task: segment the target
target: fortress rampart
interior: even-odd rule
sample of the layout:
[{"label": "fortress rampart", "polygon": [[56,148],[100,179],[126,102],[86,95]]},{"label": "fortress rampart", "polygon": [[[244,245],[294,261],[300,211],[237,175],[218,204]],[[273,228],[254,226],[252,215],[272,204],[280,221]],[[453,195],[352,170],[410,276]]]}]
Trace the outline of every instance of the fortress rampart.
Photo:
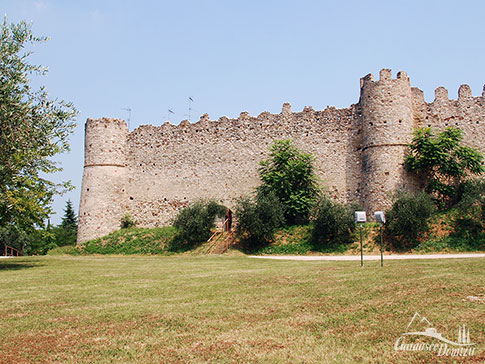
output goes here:
[{"label": "fortress rampart", "polygon": [[124,121],[112,119],[87,120],[85,128],[85,163],[79,214],[78,243],[96,238],[118,229],[123,215],[131,214],[141,226],[153,227],[168,224],[178,210],[197,198],[214,198],[229,206],[234,205],[234,199],[253,191],[259,182],[257,170],[259,161],[267,157],[268,148],[274,140],[290,138],[303,150],[316,156],[316,170],[323,186],[329,195],[342,202],[358,201],[370,212],[389,207],[391,193],[399,188],[415,189],[417,182],[405,173],[402,166],[406,145],[411,141],[413,129],[420,126],[430,126],[439,130],[452,125],[464,130],[464,142],[485,152],[485,90],[481,97],[473,97],[469,85],[460,86],[458,100],[448,100],[448,92],[442,86],[436,89],[434,102],[426,104],[422,91],[411,86],[407,73],[399,72],[394,80],[389,69],[383,69],[377,82],[370,74],[361,79],[360,102],[344,109],[330,107],[320,112],[306,106],[301,112],[292,112],[290,104],[284,104],[280,114],[262,113],[256,117],[244,112],[235,120],[224,117],[212,122],[206,113],[197,123],[182,121],[178,126],[167,122],[161,126],[143,125],[129,133]]}]

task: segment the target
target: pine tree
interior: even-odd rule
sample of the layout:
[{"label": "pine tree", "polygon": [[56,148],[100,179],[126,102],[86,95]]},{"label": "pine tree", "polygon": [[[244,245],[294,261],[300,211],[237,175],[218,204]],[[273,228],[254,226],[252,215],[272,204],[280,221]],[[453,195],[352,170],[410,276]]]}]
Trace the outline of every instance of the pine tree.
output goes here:
[{"label": "pine tree", "polygon": [[77,217],[73,208],[72,204],[73,203],[69,200],[66,201],[66,206],[64,212],[64,217],[62,218],[61,227],[67,229],[77,230]]}]

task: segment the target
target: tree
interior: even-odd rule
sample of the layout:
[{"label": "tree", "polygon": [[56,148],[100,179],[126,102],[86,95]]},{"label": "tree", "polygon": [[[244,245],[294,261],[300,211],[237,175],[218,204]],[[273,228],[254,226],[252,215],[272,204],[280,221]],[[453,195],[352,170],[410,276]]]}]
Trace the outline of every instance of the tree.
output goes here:
[{"label": "tree", "polygon": [[177,230],[176,235],[170,244],[169,249],[174,251],[181,250],[186,250],[190,249],[199,243],[205,242],[211,237],[212,231],[211,231],[215,226],[215,219],[218,217],[224,217],[228,209],[213,200],[198,200],[193,203],[179,212],[174,221],[173,225]]},{"label": "tree", "polygon": [[77,233],[77,228],[78,226],[77,221],[77,217],[73,208],[71,200],[66,200],[66,206],[64,210],[64,215],[60,224],[56,228],[51,229],[53,233],[55,242],[57,246],[73,245],[76,243]]},{"label": "tree", "polygon": [[405,169],[419,176],[425,183],[425,191],[431,195],[443,207],[448,207],[456,203],[459,198],[459,194],[462,183],[469,175],[481,175],[484,171],[482,154],[475,149],[467,146],[461,145],[463,131],[457,128],[449,127],[435,136],[430,128],[420,128],[415,131],[412,142],[409,146],[409,152],[405,159]]},{"label": "tree", "polygon": [[401,250],[413,249],[417,244],[419,239],[429,230],[429,219],[435,211],[435,206],[430,196],[422,191],[416,194],[403,191],[398,191],[394,197],[394,201],[390,210],[386,212],[386,219],[385,230],[386,238],[390,241],[394,248]]},{"label": "tree", "polygon": [[353,212],[360,209],[354,204],[350,204],[346,206],[332,200],[326,196],[322,196],[316,203],[313,211],[312,226],[312,242],[314,249],[321,250],[339,244],[348,244],[353,242],[353,234],[355,230],[355,225]]},{"label": "tree", "polygon": [[76,215],[71,201],[68,199],[66,202],[66,206],[64,210],[64,215],[61,222],[61,226],[64,228],[68,229],[77,230],[77,217]]},{"label": "tree", "polygon": [[28,64],[27,59],[32,52],[25,50],[26,46],[47,41],[46,37],[37,37],[32,34],[31,26],[23,21],[17,24],[8,24],[5,18],[0,30],[0,226],[13,225],[23,229],[32,229],[35,224],[39,225],[51,212],[51,204],[53,195],[71,188],[68,182],[56,184],[41,176],[61,170],[50,158],[68,149],[68,137],[74,129],[75,125],[73,121],[76,111],[71,103],[56,99],[50,99],[44,87],[34,90],[30,85],[29,75],[44,75],[48,70],[41,66]]},{"label": "tree", "polygon": [[270,158],[260,162],[259,173],[262,184],[258,189],[258,193],[263,194],[274,193],[275,195],[283,205],[285,209],[284,213],[286,222],[289,224],[299,223],[308,220],[309,212],[319,193],[318,185],[313,165],[314,157],[310,154],[305,153],[292,144],[291,140],[280,140],[275,142],[270,148]]},{"label": "tree", "polygon": [[274,193],[270,192],[266,194],[258,194],[256,198],[244,197],[238,200],[235,210],[235,216],[238,222],[235,232],[246,251],[253,251],[264,246],[269,244],[273,240],[276,229],[284,223],[284,207]]}]

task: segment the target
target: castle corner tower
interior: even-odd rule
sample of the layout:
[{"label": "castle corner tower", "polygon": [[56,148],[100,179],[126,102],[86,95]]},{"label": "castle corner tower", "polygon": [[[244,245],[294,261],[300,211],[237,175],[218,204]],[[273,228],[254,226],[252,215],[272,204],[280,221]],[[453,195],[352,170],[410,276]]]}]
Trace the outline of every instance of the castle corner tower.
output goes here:
[{"label": "castle corner tower", "polygon": [[361,93],[359,103],[362,114],[362,188],[361,201],[368,212],[372,213],[377,210],[384,210],[391,206],[392,193],[399,189],[411,187],[411,178],[406,174],[403,165],[407,145],[411,140],[414,127],[413,108],[413,96],[409,78],[405,72],[399,72],[396,79],[392,79],[391,70],[384,69],[380,71],[380,79],[376,82],[370,74],[361,79]]},{"label": "castle corner tower", "polygon": [[126,148],[128,129],[124,121],[117,119],[101,118],[103,119],[88,119],[85,125],[85,159],[79,213],[79,220],[77,242],[81,243],[107,234],[119,228],[122,215],[121,202],[124,196],[127,176],[126,171]]}]

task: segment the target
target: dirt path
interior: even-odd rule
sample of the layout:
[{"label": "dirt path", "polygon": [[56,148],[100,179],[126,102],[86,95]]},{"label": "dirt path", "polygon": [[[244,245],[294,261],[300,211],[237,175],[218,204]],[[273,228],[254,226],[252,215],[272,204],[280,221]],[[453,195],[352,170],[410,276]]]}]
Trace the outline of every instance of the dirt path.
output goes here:
[{"label": "dirt path", "polygon": [[[485,253],[471,253],[469,254],[418,254],[400,255],[396,254],[392,255],[384,255],[384,260],[397,260],[420,259],[446,259],[469,258],[485,258]],[[348,256],[247,256],[253,258],[283,260],[290,260],[313,261],[321,260],[330,261],[358,261],[361,259],[360,255],[354,255]],[[371,261],[380,260],[380,255],[364,255],[364,261]]]}]

